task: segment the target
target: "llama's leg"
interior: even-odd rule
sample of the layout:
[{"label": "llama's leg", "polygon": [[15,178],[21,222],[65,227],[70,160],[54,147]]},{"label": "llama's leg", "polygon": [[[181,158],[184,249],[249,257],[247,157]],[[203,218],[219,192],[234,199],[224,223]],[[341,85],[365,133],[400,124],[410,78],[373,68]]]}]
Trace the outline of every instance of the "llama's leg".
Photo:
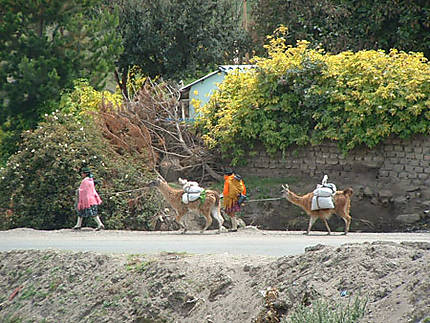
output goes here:
[{"label": "llama's leg", "polygon": [[327,219],[323,218],[323,220],[327,229],[328,233],[329,236],[331,234],[331,230],[327,221]]},{"label": "llama's leg", "polygon": [[212,219],[211,215],[210,210],[206,210],[208,211],[205,211],[203,215],[205,216],[206,220],[206,224],[204,228],[199,232],[202,233],[212,224]]},{"label": "llama's leg", "polygon": [[312,225],[314,224],[317,219],[316,217],[310,216],[308,228],[306,233],[305,234],[309,235]]},{"label": "llama's leg", "polygon": [[347,234],[349,231],[351,220],[351,216],[350,216],[347,214],[343,215],[342,217],[345,222],[345,228],[344,235],[348,235]]},{"label": "llama's leg", "polygon": [[345,221],[345,225],[344,236],[345,234],[346,236],[349,231],[351,220],[351,216],[349,215],[350,207],[350,201],[347,200],[344,206],[344,207],[339,210],[338,215]]},{"label": "llama's leg", "polygon": [[187,230],[187,228],[183,222],[182,221],[183,215],[185,214],[180,214],[178,213],[175,219],[176,219],[176,222],[180,225],[180,229],[182,229],[182,234],[185,234]]}]

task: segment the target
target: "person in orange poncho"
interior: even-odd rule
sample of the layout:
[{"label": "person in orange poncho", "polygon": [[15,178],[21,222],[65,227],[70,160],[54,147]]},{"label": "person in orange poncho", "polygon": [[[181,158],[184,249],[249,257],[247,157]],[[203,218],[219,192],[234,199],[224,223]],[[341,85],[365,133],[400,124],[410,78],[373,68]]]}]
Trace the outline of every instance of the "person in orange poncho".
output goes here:
[{"label": "person in orange poncho", "polygon": [[224,175],[224,184],[223,197],[224,209],[227,214],[231,217],[232,226],[230,231],[237,231],[237,221],[235,215],[235,213],[241,210],[240,206],[244,199],[246,195],[246,188],[242,178],[239,174],[234,174],[232,170],[227,170]]}]

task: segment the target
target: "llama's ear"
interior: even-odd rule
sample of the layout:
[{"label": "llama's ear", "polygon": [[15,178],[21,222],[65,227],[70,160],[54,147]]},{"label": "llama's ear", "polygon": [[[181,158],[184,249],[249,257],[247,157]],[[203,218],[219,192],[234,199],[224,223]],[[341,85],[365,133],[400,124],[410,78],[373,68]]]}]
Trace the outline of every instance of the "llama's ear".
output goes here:
[{"label": "llama's ear", "polygon": [[282,184],[281,186],[283,190],[284,191],[288,191],[289,189],[289,188],[288,184],[284,184],[286,185]]},{"label": "llama's ear", "polygon": [[324,185],[327,184],[328,176],[329,175],[324,175],[322,180],[322,184]]}]

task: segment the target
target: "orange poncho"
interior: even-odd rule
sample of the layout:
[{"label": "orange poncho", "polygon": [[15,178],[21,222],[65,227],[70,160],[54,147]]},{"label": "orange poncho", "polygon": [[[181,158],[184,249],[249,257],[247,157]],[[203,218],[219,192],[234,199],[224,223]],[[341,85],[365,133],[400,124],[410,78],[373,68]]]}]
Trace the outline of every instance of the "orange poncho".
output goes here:
[{"label": "orange poncho", "polygon": [[225,179],[223,192],[224,208],[228,209],[232,208],[237,201],[240,194],[246,195],[246,188],[242,179],[239,181],[234,178],[234,175],[230,175],[228,176],[224,176],[224,181]]}]

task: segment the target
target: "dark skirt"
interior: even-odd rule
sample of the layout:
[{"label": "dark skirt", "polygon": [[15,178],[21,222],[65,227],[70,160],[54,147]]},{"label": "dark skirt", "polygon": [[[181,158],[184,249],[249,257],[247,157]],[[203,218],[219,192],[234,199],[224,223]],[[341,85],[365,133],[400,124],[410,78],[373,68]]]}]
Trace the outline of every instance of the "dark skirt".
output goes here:
[{"label": "dark skirt", "polygon": [[80,210],[78,210],[78,216],[86,218],[87,217],[93,217],[97,216],[98,212],[98,206],[96,205],[92,205],[91,207]]},{"label": "dark skirt", "polygon": [[228,208],[225,208],[225,211],[227,214],[239,212],[241,209],[240,205],[239,205],[238,201],[237,201],[233,203],[232,207]]}]

